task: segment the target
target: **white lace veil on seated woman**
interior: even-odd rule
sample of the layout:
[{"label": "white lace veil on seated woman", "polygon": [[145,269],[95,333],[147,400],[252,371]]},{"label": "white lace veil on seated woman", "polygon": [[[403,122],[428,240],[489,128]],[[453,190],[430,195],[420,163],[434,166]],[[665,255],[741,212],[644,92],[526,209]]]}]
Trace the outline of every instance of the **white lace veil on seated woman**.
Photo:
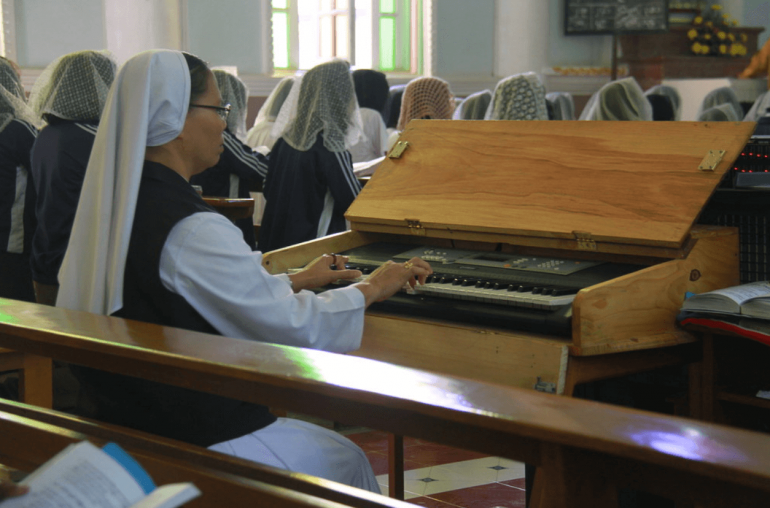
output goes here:
[{"label": "white lace veil on seated woman", "polygon": [[580,120],[630,121],[653,121],[652,107],[634,77],[630,77],[608,83],[592,96],[580,116]]},{"label": "white lace veil on seated woman", "polygon": [[733,109],[734,115],[729,116],[732,118],[733,116],[739,120],[743,119],[745,115],[736,92],[731,87],[720,87],[708,93],[704,99],[697,113],[697,118],[701,117],[705,111],[720,105],[728,105]]},{"label": "white lace veil on seated woman", "polygon": [[529,72],[511,76],[500,81],[496,86],[493,98],[487,110],[485,118],[489,120],[548,120],[548,114],[545,95],[545,88],[536,73]]},{"label": "white lace veil on seated woman", "polygon": [[487,89],[470,95],[462,101],[456,109],[453,115],[453,119],[458,120],[483,120],[485,116],[488,106],[492,99],[492,92]]},{"label": "white lace veil on seated woman", "polygon": [[697,119],[697,121],[703,122],[728,121],[736,122],[741,120],[736,114],[734,108],[729,104],[720,104],[701,112]]},{"label": "white lace veil on seated woman", "polygon": [[246,144],[254,148],[261,146],[272,147],[280,136],[273,136],[273,130],[274,124],[287,97],[298,78],[291,76],[282,79],[272,91],[259,111],[252,127],[248,132],[246,138]]},{"label": "white lace veil on seated woman", "polygon": [[554,92],[546,94],[546,101],[551,104],[553,115],[552,120],[576,120],[575,113],[574,100],[572,94],[565,92]]},{"label": "white lace veil on seated woman", "polygon": [[674,112],[674,116],[673,120],[677,121],[681,120],[681,112],[682,102],[680,93],[676,88],[668,85],[656,85],[645,91],[645,96],[659,95],[666,97],[670,100]]}]

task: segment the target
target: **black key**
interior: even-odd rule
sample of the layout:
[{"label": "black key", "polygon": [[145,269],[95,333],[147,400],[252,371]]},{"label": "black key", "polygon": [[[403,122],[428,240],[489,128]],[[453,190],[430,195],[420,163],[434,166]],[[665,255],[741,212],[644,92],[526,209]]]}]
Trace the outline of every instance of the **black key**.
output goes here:
[{"label": "black key", "polygon": [[542,294],[544,288],[540,287],[534,287],[531,292],[534,294]]},{"label": "black key", "polygon": [[575,294],[580,290],[577,288],[557,288],[552,291],[552,296],[563,296],[568,295]]},{"label": "black key", "polygon": [[488,282],[486,282],[482,280],[480,280],[476,282],[475,287],[477,288],[481,288],[486,287],[487,284],[491,284]]},{"label": "black key", "polygon": [[518,292],[531,292],[534,288],[534,286],[532,285],[519,285],[517,289]]},{"label": "black key", "polygon": [[373,269],[369,267],[365,267],[361,270],[364,275],[368,275],[372,273],[373,271]]},{"label": "black key", "polygon": [[476,283],[476,281],[472,279],[464,279],[461,285],[465,287],[470,286],[474,286]]},{"label": "black key", "polygon": [[452,281],[452,285],[461,285],[462,283],[462,279],[458,278],[456,278]]},{"label": "black key", "polygon": [[510,285],[508,283],[500,282],[495,282],[492,288],[495,290],[509,290]]}]

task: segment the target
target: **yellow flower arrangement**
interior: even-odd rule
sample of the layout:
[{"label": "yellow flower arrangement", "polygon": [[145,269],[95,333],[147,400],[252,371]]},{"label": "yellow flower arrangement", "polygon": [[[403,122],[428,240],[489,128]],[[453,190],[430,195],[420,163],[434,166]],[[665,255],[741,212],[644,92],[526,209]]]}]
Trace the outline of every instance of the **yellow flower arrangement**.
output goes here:
[{"label": "yellow flower arrangement", "polygon": [[696,55],[744,56],[747,52],[745,45],[747,38],[746,34],[734,34],[731,28],[738,26],[738,22],[725,12],[721,5],[714,4],[704,9],[693,20],[693,25],[687,32],[687,37],[691,42],[690,51]]}]

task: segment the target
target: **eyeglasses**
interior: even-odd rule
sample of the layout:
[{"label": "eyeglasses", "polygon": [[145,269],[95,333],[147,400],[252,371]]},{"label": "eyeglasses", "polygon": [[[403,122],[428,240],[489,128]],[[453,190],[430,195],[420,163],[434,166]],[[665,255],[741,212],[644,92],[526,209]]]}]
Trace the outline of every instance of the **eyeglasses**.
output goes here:
[{"label": "eyeglasses", "polygon": [[189,107],[194,107],[210,109],[216,110],[217,113],[221,119],[226,121],[231,110],[232,109],[230,104],[227,104],[224,106],[202,105],[200,104],[190,104]]}]

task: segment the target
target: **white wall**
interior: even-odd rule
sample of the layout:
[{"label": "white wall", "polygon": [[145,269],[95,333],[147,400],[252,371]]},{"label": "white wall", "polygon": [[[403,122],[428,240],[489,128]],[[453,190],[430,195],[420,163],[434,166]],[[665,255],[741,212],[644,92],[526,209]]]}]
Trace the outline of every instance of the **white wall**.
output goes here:
[{"label": "white wall", "polygon": [[135,54],[142,51],[159,48],[168,49],[183,49],[183,30],[182,19],[183,11],[179,0],[134,0],[130,2],[123,0],[104,0],[104,18],[106,30],[106,36],[107,48],[113,52],[118,62],[122,63]]}]

